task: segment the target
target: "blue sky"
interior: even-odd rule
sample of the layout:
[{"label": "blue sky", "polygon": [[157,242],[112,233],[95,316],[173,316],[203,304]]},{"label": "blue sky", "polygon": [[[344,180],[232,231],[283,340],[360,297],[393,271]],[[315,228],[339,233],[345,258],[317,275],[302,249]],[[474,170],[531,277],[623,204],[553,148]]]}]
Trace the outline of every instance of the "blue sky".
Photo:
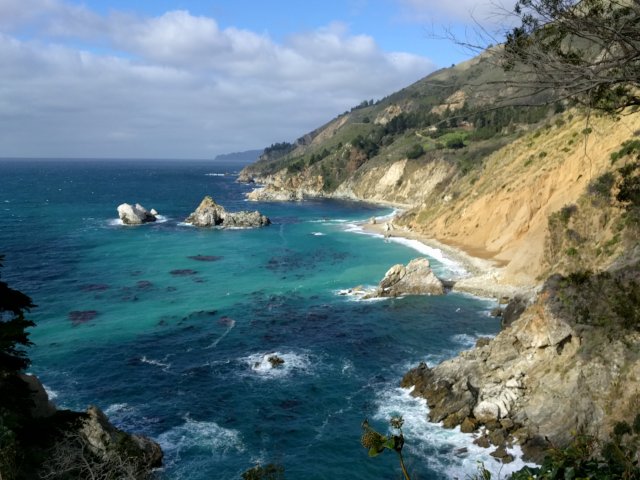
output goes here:
[{"label": "blue sky", "polygon": [[264,147],[276,141],[293,140],[364,99],[383,97],[421,78],[437,68],[464,60],[471,55],[451,43],[431,36],[452,28],[460,36],[477,21],[495,26],[495,5],[465,0],[446,3],[430,0],[255,1],[243,0],[196,1],[0,0],[0,60],[4,72],[0,79],[0,157],[44,157],[213,158],[216,154]]}]

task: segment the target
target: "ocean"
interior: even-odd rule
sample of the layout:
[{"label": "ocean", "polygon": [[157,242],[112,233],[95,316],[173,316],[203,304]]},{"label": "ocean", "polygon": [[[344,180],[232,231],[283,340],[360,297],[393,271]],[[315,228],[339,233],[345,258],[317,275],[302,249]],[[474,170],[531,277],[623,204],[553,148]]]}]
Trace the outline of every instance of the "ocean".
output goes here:
[{"label": "ocean", "polygon": [[[186,161],[0,160],[0,254],[6,255],[2,279],[32,297],[34,304],[30,373],[38,374],[58,407],[84,410],[90,403],[101,407],[117,427],[154,438],[165,451],[165,467],[156,473],[159,479],[238,479],[252,465],[274,463],[284,466],[286,479],[362,479],[401,478],[397,459],[389,452],[372,459],[360,444],[361,424],[364,419],[385,433],[390,416],[401,413],[405,420],[405,459],[413,480],[461,478],[474,473],[480,460],[497,473],[501,469],[486,450],[472,445],[472,436],[426,422],[427,405],[398,386],[403,373],[422,360],[433,365],[473,345],[478,337],[496,335],[500,322],[487,314],[494,302],[454,292],[442,297],[414,297],[369,301],[339,294],[341,290],[359,285],[374,286],[392,264],[404,263],[427,252],[438,276],[460,275],[459,267],[415,242],[391,241],[364,233],[358,224],[374,216],[392,215],[390,207],[322,199],[291,203],[246,203],[244,195],[251,187],[236,182],[237,164]],[[272,226],[251,230],[197,229],[182,222],[207,194],[228,210],[257,209],[272,219]],[[120,225],[115,208],[125,201],[156,209],[163,217],[156,223],[133,227]],[[275,370],[267,358],[275,353],[286,362]],[[501,474],[521,466],[517,461]]]}]

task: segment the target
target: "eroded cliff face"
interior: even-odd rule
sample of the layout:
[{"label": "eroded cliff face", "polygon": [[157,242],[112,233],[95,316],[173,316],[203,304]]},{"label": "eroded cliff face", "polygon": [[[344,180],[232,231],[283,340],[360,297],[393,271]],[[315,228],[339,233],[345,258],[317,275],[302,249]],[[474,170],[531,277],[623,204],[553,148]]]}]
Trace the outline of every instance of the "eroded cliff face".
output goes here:
[{"label": "eroded cliff face", "polygon": [[469,432],[484,425],[488,433],[484,435],[496,446],[509,442],[509,437],[520,443],[531,456],[539,459],[540,449],[548,446],[548,441],[560,445],[568,443],[576,432],[607,439],[615,422],[635,417],[640,405],[640,335],[634,324],[640,320],[621,313],[625,304],[633,305],[632,296],[639,293],[637,266],[587,279],[553,277],[547,283],[544,291],[537,300],[521,317],[492,340],[432,368],[422,364],[403,377],[402,386],[414,386],[413,394],[427,399],[430,409],[429,418],[448,427],[460,425]]},{"label": "eroded cliff face", "polygon": [[[504,283],[523,284],[539,283],[551,270],[545,250],[549,229],[549,216],[565,206],[579,203],[589,184],[604,173],[613,169],[610,156],[623,142],[632,138],[640,127],[640,114],[632,114],[615,121],[610,118],[589,119],[590,133],[585,136],[586,118],[566,115],[560,118],[562,124],[536,130],[489,156],[481,171],[449,184],[440,198],[431,198],[431,202],[417,206],[398,221],[413,229],[427,233],[444,242],[459,246],[497,260],[507,266],[502,273]],[[604,224],[596,224],[589,227],[592,244],[609,241],[612,233]],[[601,258],[600,267],[607,267],[607,259]],[[612,209],[610,217],[620,214]]]},{"label": "eroded cliff face", "polygon": [[[436,151],[417,159],[388,160],[379,157],[362,164],[333,190],[327,191],[321,170],[315,166],[293,173],[284,168],[271,175],[254,174],[252,178],[262,186],[248,196],[253,200],[298,200],[311,197],[331,197],[376,202],[396,205],[407,210],[395,223],[482,257],[494,260],[502,268],[497,281],[507,284],[529,286],[539,284],[553,269],[548,249],[549,216],[568,205],[578,204],[592,182],[604,173],[614,170],[609,157],[625,141],[633,138],[640,127],[640,113],[626,115],[617,120],[606,118],[586,118],[572,112],[556,117],[553,124],[533,130],[481,160],[482,166],[466,174],[461,173],[454,162]],[[607,216],[590,225],[584,223],[583,230],[589,230],[591,244],[603,244],[612,239],[611,221],[620,214],[619,210],[609,209]],[[593,267],[606,267],[612,257],[594,258]],[[602,209],[594,208],[592,217]]]}]

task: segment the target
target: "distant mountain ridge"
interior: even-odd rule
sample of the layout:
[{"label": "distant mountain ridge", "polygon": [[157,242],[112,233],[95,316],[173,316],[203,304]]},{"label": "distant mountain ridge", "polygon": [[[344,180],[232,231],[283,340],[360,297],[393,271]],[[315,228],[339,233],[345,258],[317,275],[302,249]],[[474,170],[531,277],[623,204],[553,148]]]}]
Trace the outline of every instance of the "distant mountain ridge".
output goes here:
[{"label": "distant mountain ridge", "polygon": [[215,157],[214,161],[219,162],[232,162],[237,163],[248,164],[257,161],[264,150],[250,150],[239,152],[228,153],[224,154],[220,154]]}]

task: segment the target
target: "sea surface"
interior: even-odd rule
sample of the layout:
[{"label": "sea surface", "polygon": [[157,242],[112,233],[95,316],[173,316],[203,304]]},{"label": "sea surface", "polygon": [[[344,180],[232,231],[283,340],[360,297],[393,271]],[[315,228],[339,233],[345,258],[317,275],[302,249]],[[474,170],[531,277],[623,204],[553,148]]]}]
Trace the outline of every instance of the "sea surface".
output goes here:
[{"label": "sea surface", "polygon": [[[286,479],[382,479],[401,478],[397,460],[391,451],[372,459],[360,445],[361,423],[365,418],[383,433],[392,414],[403,414],[406,464],[414,479],[466,478],[482,460],[496,473],[500,468],[487,451],[470,444],[473,437],[426,422],[427,405],[398,386],[403,373],[422,360],[433,365],[473,345],[478,337],[497,334],[500,323],[487,314],[493,302],[456,293],[440,297],[410,297],[366,302],[339,292],[358,285],[376,285],[389,267],[429,252],[435,271],[444,278],[462,274],[459,266],[415,242],[386,242],[382,237],[364,234],[357,223],[392,213],[392,209],[369,204],[323,200],[292,203],[246,203],[244,195],[251,187],[235,182],[239,165],[188,161],[0,160],[0,254],[6,255],[2,279],[34,298],[31,372],[38,375],[59,407],[81,409],[98,404],[118,427],[152,437],[165,449],[165,467],[156,473],[159,479],[239,479],[244,471],[257,464],[277,463],[284,466]],[[207,193],[229,210],[257,209],[271,218],[272,226],[251,230],[197,229],[182,222]],[[134,227],[122,226],[115,208],[123,202],[139,203],[162,214],[160,222]],[[274,370],[266,358],[276,353],[285,364]]]}]

